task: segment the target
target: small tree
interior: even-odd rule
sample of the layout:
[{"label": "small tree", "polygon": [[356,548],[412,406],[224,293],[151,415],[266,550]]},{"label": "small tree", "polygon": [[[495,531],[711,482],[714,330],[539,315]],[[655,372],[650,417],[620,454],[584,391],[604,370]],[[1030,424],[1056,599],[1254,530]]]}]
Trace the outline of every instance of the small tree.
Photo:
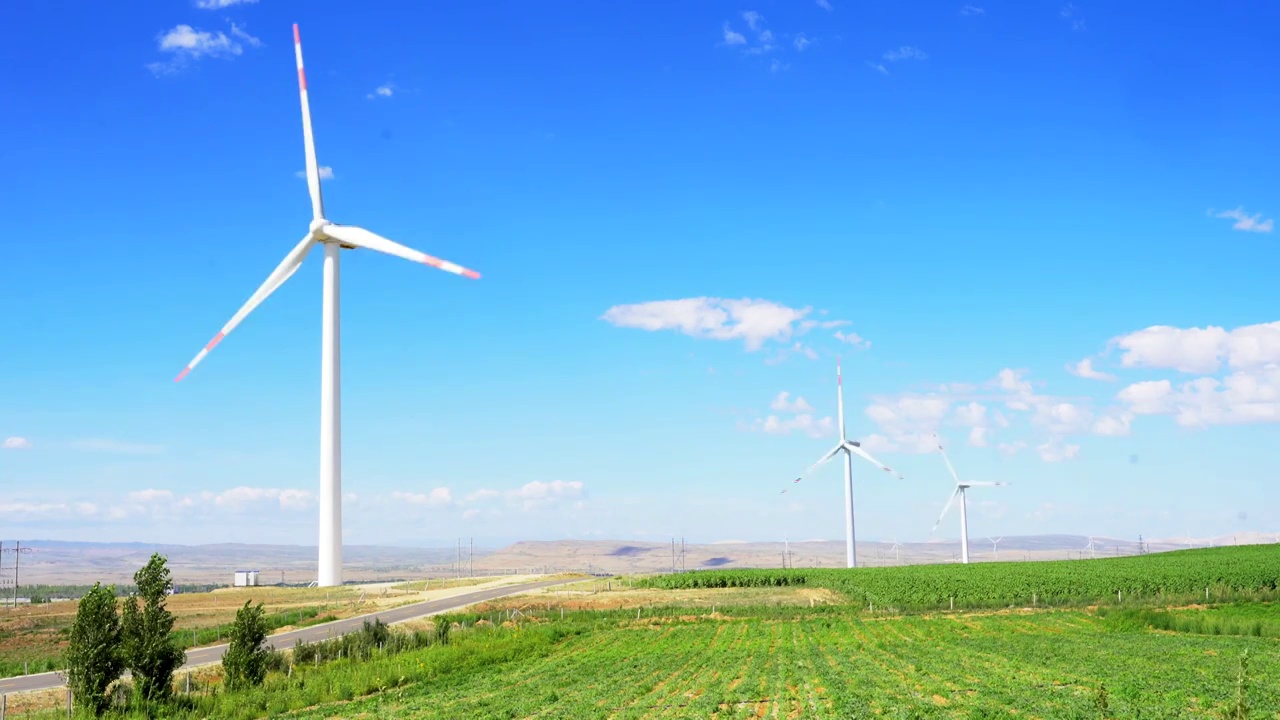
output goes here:
[{"label": "small tree", "polygon": [[270,658],[270,651],[265,645],[267,633],[262,604],[252,607],[250,601],[246,601],[245,605],[237,611],[234,625],[231,631],[229,648],[223,656],[224,682],[228,690],[232,690],[260,685],[266,675]]},{"label": "small tree", "polygon": [[68,648],[66,652],[67,680],[76,702],[96,715],[100,715],[109,705],[108,689],[122,674],[124,666],[120,651],[121,625],[117,612],[115,588],[96,585],[81,598],[70,633]]},{"label": "small tree", "polygon": [[[186,661],[185,652],[176,645],[171,635],[175,619],[165,606],[165,599],[174,585],[164,557],[155,552],[144,567],[134,575],[137,592],[125,601],[122,622],[125,662],[132,675],[136,692],[142,699],[149,702],[165,700],[170,696],[173,673]],[[139,598],[143,602],[142,607],[137,606]]]}]

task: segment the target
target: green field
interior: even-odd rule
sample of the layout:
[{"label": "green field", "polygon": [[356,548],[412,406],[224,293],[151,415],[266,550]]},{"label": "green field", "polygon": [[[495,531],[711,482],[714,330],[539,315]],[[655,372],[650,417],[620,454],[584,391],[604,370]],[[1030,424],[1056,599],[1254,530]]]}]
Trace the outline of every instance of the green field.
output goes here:
[{"label": "green field", "polygon": [[1274,593],[1280,585],[1280,544],[1190,550],[1128,557],[1072,561],[924,565],[861,569],[719,570],[657,576],[641,580],[643,586],[665,589],[804,585],[835,590],[856,604],[909,609],[938,609],[952,606],[971,608],[1071,604],[1102,601],[1169,601],[1196,598],[1227,599],[1240,592],[1253,597]]},{"label": "green field", "polygon": [[[1280,605],[1264,599],[1276,590],[1276,550],[1265,547],[1217,549],[1113,560],[892,568],[849,571],[716,571],[645,579],[648,588],[512,597],[438,620],[453,631],[419,629],[415,635],[350,637],[298,653],[299,662],[269,675],[265,687],[234,693],[208,691],[216,677],[202,679],[195,693],[164,709],[165,718],[264,718],[288,713],[298,718],[606,718],[618,720],[672,718],[1280,718]],[[1077,602],[1072,608],[1027,608],[1005,601],[1028,587],[1045,588],[1051,602]],[[922,609],[945,595],[950,592],[976,606],[1015,605],[1004,609]],[[787,599],[812,598],[818,585],[846,593],[844,603],[811,605]],[[1203,603],[1201,582],[1225,601],[1207,606],[1177,604],[1184,593]],[[653,590],[653,586],[749,586],[707,590]],[[617,609],[623,596],[639,597],[644,605]],[[866,598],[889,599],[871,612]],[[1133,594],[1112,598],[1116,583]]]}]

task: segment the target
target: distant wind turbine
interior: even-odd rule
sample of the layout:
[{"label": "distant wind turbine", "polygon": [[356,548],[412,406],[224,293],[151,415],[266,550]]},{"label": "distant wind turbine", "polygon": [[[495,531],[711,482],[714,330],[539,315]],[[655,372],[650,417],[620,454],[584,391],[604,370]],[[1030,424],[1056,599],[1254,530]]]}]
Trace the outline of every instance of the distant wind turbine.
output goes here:
[{"label": "distant wind turbine", "polygon": [[324,217],[319,168],[314,144],[299,30],[296,23],[293,28],[302,117],[307,181],[314,215],[307,233],[228,322],[174,380],[180,381],[251,312],[295,273],[311,249],[317,245],[324,247],[321,350],[320,515],[319,532],[318,585],[322,587],[342,585],[340,402],[339,254],[342,249],[364,248],[421,263],[455,274],[474,279],[480,278],[478,273],[399,244],[360,227],[334,224]]},{"label": "distant wind turbine", "polygon": [[900,544],[897,539],[895,534],[891,548],[895,554],[895,564],[900,564],[900,559],[899,552]]},{"label": "distant wind turbine", "polygon": [[1088,544],[1082,549],[1085,551],[1089,551],[1091,558],[1096,558],[1096,547],[1095,540],[1093,536],[1089,536],[1088,540]]},{"label": "distant wind turbine", "polygon": [[[846,439],[843,405],[842,382],[839,357],[837,359],[837,380],[838,444],[804,472],[801,477],[807,476],[840,454],[844,453],[844,469],[846,510],[846,555],[847,567],[852,568],[857,566],[855,544],[854,509],[852,489],[852,457],[856,455],[886,472],[895,473],[892,469],[874,458],[861,447],[859,441],[850,441]],[[896,473],[899,479],[903,479],[901,473]]]},{"label": "distant wind turbine", "polygon": [[994,559],[998,561],[998,543],[1002,541],[1003,537],[997,538],[989,538],[989,541],[993,544],[993,549]]},{"label": "distant wind turbine", "polygon": [[931,532],[935,531],[957,498],[959,497],[961,529],[961,562],[967,564],[969,559],[967,513],[966,492],[969,487],[1004,486],[1010,484],[1005,482],[962,482],[951,463],[941,442],[935,433],[934,438],[940,453],[955,482],[955,489],[949,498]]}]

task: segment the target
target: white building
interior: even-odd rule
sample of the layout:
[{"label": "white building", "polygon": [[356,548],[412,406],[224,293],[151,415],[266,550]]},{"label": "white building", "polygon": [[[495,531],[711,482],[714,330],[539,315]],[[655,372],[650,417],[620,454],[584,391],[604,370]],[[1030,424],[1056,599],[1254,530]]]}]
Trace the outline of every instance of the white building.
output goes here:
[{"label": "white building", "polygon": [[234,578],[234,584],[236,587],[257,586],[259,570],[236,570]]}]

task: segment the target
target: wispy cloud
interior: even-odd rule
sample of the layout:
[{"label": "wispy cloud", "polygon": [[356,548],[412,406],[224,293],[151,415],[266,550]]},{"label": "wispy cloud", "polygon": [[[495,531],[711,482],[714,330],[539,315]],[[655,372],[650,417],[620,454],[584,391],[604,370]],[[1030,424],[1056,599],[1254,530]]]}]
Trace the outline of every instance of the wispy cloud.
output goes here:
[{"label": "wispy cloud", "polygon": [[730,24],[727,20],[723,25],[723,44],[731,46],[736,45],[746,45],[746,39],[744,35],[735,31],[731,28]]},{"label": "wispy cloud", "polygon": [[447,487],[437,487],[426,493],[411,493],[396,491],[392,493],[392,498],[399,502],[429,507],[449,506],[453,503],[452,490]]},{"label": "wispy cloud", "polygon": [[1081,31],[1086,28],[1084,20],[1080,17],[1078,9],[1073,3],[1068,3],[1060,10],[1059,15],[1070,23],[1072,30],[1077,31]]},{"label": "wispy cloud", "polygon": [[928,56],[918,48],[911,46],[902,46],[897,49],[888,51],[883,54],[883,59],[889,62],[896,62],[909,59],[916,60],[925,60]]},{"label": "wispy cloud", "polygon": [[[618,327],[639,329],[652,332],[673,331],[697,338],[727,341],[742,340],[747,350],[753,352],[772,342],[790,345],[793,338],[816,328],[831,328],[847,325],[848,320],[808,320],[813,308],[795,308],[764,299],[734,299],[700,297],[675,300],[656,301],[613,306],[602,315],[602,319]],[[799,352],[807,354],[802,346]]]},{"label": "wispy cloud", "polygon": [[161,33],[157,37],[158,50],[169,55],[168,61],[150,63],[146,67],[158,77],[179,72],[190,63],[205,57],[230,58],[243,54],[241,39],[254,46],[261,45],[260,41],[239,29],[236,25],[232,24],[232,32],[238,39],[234,39],[222,32],[213,32],[198,30],[189,25],[181,24]]},{"label": "wispy cloud", "polygon": [[[335,177],[333,169],[329,166],[320,166],[318,169],[318,175],[321,180],[333,180]],[[304,179],[306,178],[306,170],[295,171],[295,176]]]},{"label": "wispy cloud", "polygon": [[108,439],[97,439],[72,440],[68,445],[73,449],[86,452],[97,452],[119,454],[150,455],[161,454],[164,450],[163,446],[158,445],[126,442]]},{"label": "wispy cloud", "polygon": [[27,438],[15,436],[11,436],[4,439],[0,444],[0,449],[7,450],[24,450],[29,449],[33,446]]},{"label": "wispy cloud", "polygon": [[812,41],[806,37],[805,33],[800,33],[793,39],[793,44],[797,51],[803,51],[807,47],[812,44]]},{"label": "wispy cloud", "polygon": [[884,75],[890,74],[887,64],[895,63],[907,60],[915,60],[922,61],[927,59],[928,55],[917,47],[911,46],[900,46],[899,48],[887,51],[882,56],[881,61],[867,61],[867,66]]},{"label": "wispy cloud", "polygon": [[195,0],[194,4],[196,8],[214,10],[221,9],[241,4],[254,4],[259,0]]},{"label": "wispy cloud", "polygon": [[816,5],[821,8],[828,11],[833,11],[833,7],[829,0],[816,0]]},{"label": "wispy cloud", "polygon": [[1270,233],[1274,228],[1274,219],[1263,219],[1261,213],[1250,215],[1244,211],[1242,206],[1235,209],[1215,213],[1212,209],[1208,211],[1214,218],[1230,219],[1235,221],[1231,227],[1235,230],[1249,232]]},{"label": "wispy cloud", "polygon": [[[582,509],[586,493],[585,484],[580,481],[553,480],[549,482],[539,481],[531,481],[515,489],[503,491],[483,488],[467,495],[464,501],[469,504],[483,505],[498,502],[523,512],[569,507],[576,510]],[[476,513],[472,513],[467,517],[474,517]]]},{"label": "wispy cloud", "polygon": [[1116,379],[1116,376],[1093,368],[1091,358],[1085,358],[1077,363],[1069,364],[1066,369],[1071,374],[1082,378],[1095,380],[1112,381]]},{"label": "wispy cloud", "polygon": [[960,14],[966,16],[973,16],[985,14],[984,8],[972,5],[964,5],[960,11]]},{"label": "wispy cloud", "polygon": [[260,39],[247,33],[234,22],[230,22],[231,32],[232,36],[238,38],[251,47],[261,47],[263,43]]},{"label": "wispy cloud", "polygon": [[373,91],[367,94],[367,99],[388,98],[392,97],[394,94],[395,86],[389,82],[375,88]]}]

